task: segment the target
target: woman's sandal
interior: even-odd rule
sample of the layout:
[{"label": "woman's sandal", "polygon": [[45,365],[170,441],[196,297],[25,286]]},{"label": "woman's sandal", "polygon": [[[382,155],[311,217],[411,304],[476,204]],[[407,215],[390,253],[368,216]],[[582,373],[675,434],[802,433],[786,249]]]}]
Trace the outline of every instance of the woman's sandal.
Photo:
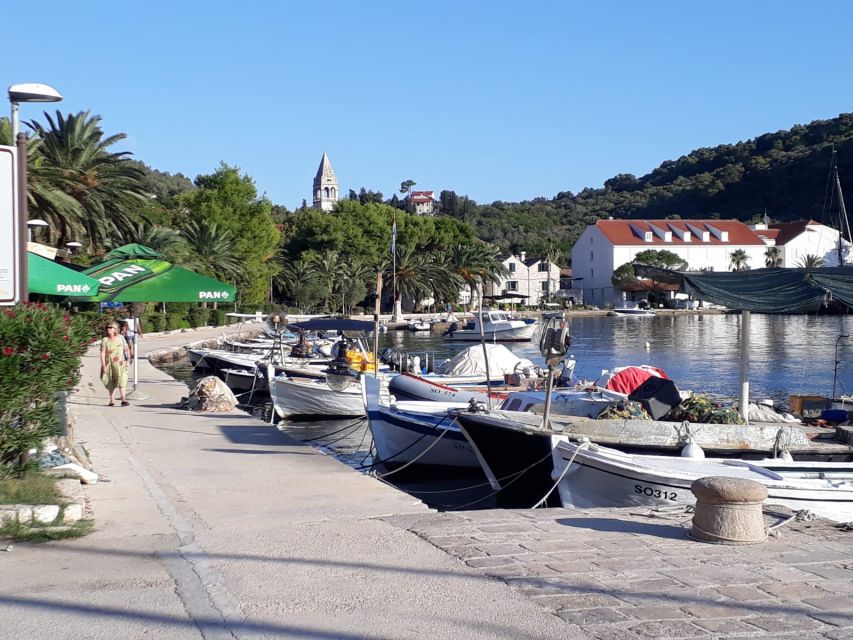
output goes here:
[{"label": "woman's sandal", "polygon": [[112,401],[110,401],[107,406],[111,407],[115,406],[115,403]]},{"label": "woman's sandal", "polygon": [[130,403],[127,401],[122,401],[121,404],[122,407],[129,406]]}]

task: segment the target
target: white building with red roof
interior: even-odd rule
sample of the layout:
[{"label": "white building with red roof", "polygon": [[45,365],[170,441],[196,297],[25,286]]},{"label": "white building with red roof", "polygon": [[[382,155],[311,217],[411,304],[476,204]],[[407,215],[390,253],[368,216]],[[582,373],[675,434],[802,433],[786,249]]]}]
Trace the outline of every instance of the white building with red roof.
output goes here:
[{"label": "white building with red roof", "polygon": [[[790,268],[802,266],[808,256],[815,256],[823,260],[823,266],[831,267],[839,266],[839,242],[840,232],[836,229],[819,223],[813,220],[804,220],[775,224],[753,225],[753,229],[768,245],[780,247],[781,267]],[[841,240],[841,253],[844,264],[850,264],[853,259],[853,247],[845,240]]]},{"label": "white building with red roof", "polygon": [[506,275],[496,283],[490,283],[486,285],[485,296],[500,296],[506,301],[529,306],[538,306],[544,302],[549,301],[560,288],[561,269],[558,265],[541,257],[528,257],[525,251],[521,251],[519,255],[511,255],[502,259],[502,263],[506,270]]},{"label": "white building with red roof", "polygon": [[421,215],[432,215],[436,209],[436,203],[434,191],[413,191],[410,196],[410,200],[413,208],[414,213]]},{"label": "white building with red roof", "polygon": [[[584,303],[602,306],[608,304],[621,305],[628,297],[625,292],[614,288],[611,279],[614,271],[622,265],[633,261],[637,254],[649,250],[668,250],[686,261],[690,270],[731,271],[731,253],[744,250],[749,268],[764,267],[767,243],[756,231],[738,220],[708,220],[600,220],[594,225],[588,226],[575,243],[572,250],[572,266],[576,283],[583,291]],[[633,297],[645,298],[647,292],[632,292]]]}]

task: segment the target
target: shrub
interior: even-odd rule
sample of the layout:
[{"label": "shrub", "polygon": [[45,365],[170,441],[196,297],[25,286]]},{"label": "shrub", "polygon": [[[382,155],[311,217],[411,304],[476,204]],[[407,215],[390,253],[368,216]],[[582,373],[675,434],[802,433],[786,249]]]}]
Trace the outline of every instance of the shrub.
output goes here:
[{"label": "shrub", "polygon": [[166,315],[165,326],[165,330],[174,330],[182,328],[184,321],[183,313],[177,312],[167,312]]},{"label": "shrub", "polygon": [[57,433],[56,414],[57,392],[72,390],[79,380],[80,358],[93,336],[86,317],[70,315],[55,307],[39,303],[30,303],[9,308],[0,313],[0,475],[20,475],[32,466],[23,459],[29,449],[40,449],[45,438]]},{"label": "shrub", "polygon": [[209,309],[209,323],[213,326],[224,326],[227,322],[226,311],[223,309]]},{"label": "shrub", "polygon": [[199,306],[189,308],[187,315],[187,320],[190,326],[194,328],[204,326],[207,324],[209,316],[209,309]]},{"label": "shrub", "polygon": [[144,325],[152,332],[159,332],[164,330],[166,324],[165,315],[158,312],[153,312],[150,316],[146,316],[143,321]]}]

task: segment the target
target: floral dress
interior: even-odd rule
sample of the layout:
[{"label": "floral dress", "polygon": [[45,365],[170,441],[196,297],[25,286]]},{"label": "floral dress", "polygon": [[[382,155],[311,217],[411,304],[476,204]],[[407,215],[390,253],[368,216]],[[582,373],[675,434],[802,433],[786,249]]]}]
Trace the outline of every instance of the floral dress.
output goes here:
[{"label": "floral dress", "polygon": [[128,380],[128,370],[127,345],[125,340],[121,335],[114,338],[106,337],[102,338],[100,348],[102,353],[105,353],[106,367],[101,379],[108,391],[112,392],[117,388],[126,388]]}]

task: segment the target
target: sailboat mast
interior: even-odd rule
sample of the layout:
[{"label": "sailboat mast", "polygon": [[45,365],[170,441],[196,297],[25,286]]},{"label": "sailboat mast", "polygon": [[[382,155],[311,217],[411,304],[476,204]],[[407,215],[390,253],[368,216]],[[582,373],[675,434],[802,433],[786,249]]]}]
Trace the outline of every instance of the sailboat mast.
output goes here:
[{"label": "sailboat mast", "polygon": [[834,174],[836,190],[839,203],[839,235],[837,248],[838,254],[838,262],[839,266],[844,266],[843,255],[843,243],[846,231],[847,240],[853,242],[851,235],[849,220],[847,214],[836,163],[834,166]]}]

